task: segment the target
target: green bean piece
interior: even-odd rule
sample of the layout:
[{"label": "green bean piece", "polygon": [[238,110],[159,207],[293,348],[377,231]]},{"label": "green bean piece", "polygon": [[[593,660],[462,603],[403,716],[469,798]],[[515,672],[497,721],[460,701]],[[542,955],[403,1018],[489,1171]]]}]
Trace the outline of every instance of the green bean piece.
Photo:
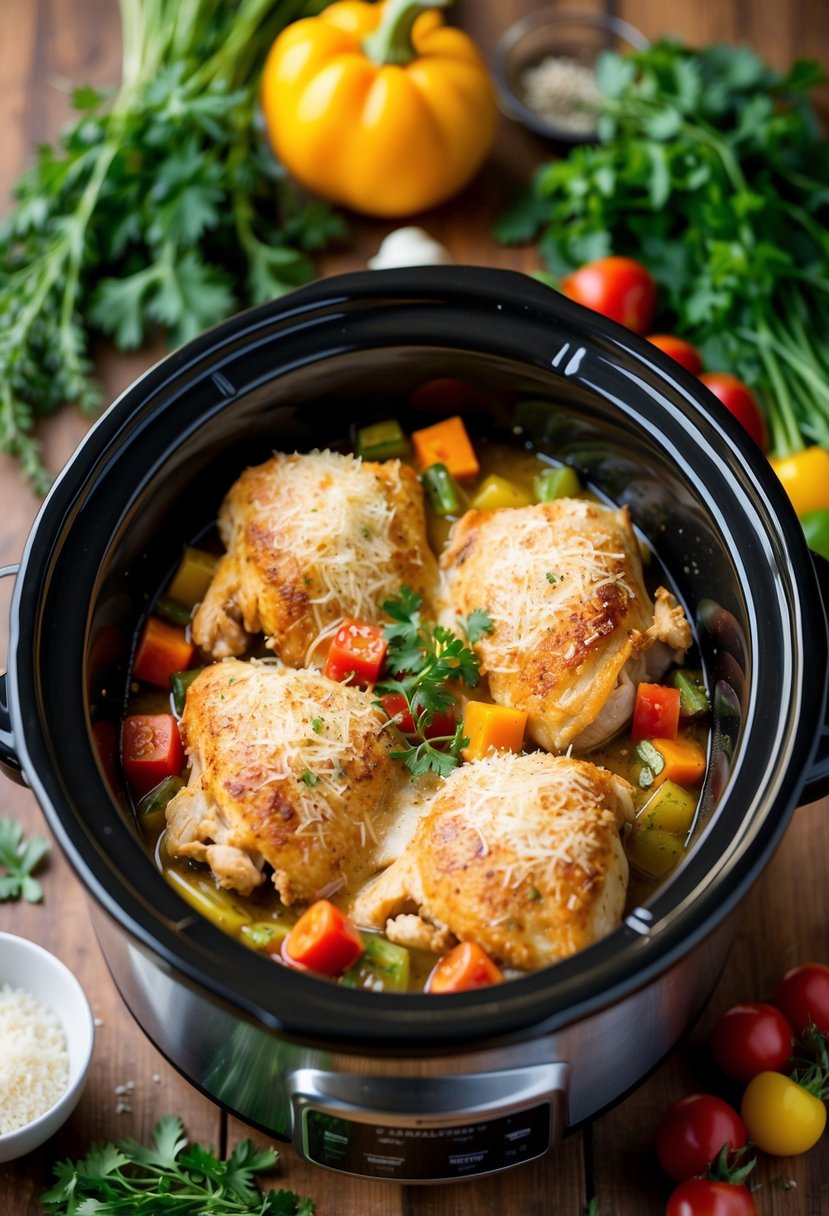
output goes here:
[{"label": "green bean piece", "polygon": [[378,460],[406,456],[411,448],[399,422],[395,419],[390,419],[371,424],[358,430],[356,434],[355,447],[356,454],[365,459]]},{"label": "green bean piece", "polygon": [[375,991],[397,991],[404,992],[408,989],[410,970],[410,955],[406,948],[393,944],[386,939],[374,934],[364,934],[363,939],[365,944],[362,956],[343,976],[341,982],[344,986]]},{"label": "green bean piece", "polygon": [[142,798],[137,807],[137,814],[142,830],[149,836],[157,836],[166,824],[165,816],[166,806],[185,784],[180,776],[169,776]]},{"label": "green bean piece", "polygon": [[264,921],[241,925],[240,938],[248,945],[255,949],[270,954],[279,953],[282,943],[288,935],[289,929],[287,925],[271,921]]},{"label": "green bean piece", "polygon": [[574,497],[581,493],[582,488],[578,475],[574,469],[569,466],[563,465],[556,468],[547,470],[537,476],[534,480],[534,491],[537,502],[548,502],[567,497]]},{"label": "green bean piece", "polygon": [[667,681],[670,685],[680,691],[680,708],[681,716],[685,718],[699,718],[709,713],[710,707],[701,671],[684,668],[679,668],[672,671],[669,675]]},{"label": "green bean piece", "polygon": [[194,680],[204,668],[198,667],[175,673],[170,678],[171,693],[174,707],[176,714],[180,716],[184,712],[187,691]]},{"label": "green bean piece", "polygon": [[191,609],[187,608],[168,598],[160,598],[155,605],[155,611],[157,615],[178,626],[186,627],[191,621]]},{"label": "green bean piece", "polygon": [[460,490],[451,474],[445,465],[441,463],[436,463],[427,467],[421,475],[422,481],[430,507],[437,516],[447,516],[457,514],[462,510],[462,503]]}]

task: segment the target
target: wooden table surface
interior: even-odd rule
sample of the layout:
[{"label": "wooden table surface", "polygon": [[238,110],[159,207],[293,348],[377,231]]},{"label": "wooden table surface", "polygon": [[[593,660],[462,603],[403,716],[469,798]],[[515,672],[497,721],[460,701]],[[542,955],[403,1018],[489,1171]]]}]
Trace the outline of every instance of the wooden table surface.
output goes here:
[{"label": "wooden table surface", "polygon": [[[829,801],[798,810],[780,849],[746,901],[734,945],[707,1012],[690,1037],[632,1096],[569,1138],[544,1160],[490,1180],[417,1188],[347,1179],[302,1163],[288,1146],[280,1148],[281,1184],[316,1198],[318,1216],[471,1216],[555,1213],[577,1216],[595,1195],[601,1216],[652,1216],[662,1211],[670,1188],[653,1158],[652,1137],[662,1111],[676,1097],[717,1084],[706,1049],[706,1032],[717,1014],[737,1001],[767,999],[777,976],[798,961],[829,958],[829,886],[825,880],[829,848]],[[91,1078],[77,1110],[57,1137],[31,1156],[0,1168],[0,1216],[35,1216],[53,1161],[85,1152],[91,1141],[129,1135],[145,1141],[162,1114],[180,1113],[191,1136],[223,1151],[250,1133],[260,1144],[267,1141],[203,1098],[162,1059],[132,1019],[112,984],[91,929],[85,892],[55,845],[42,877],[46,898],[41,906],[0,903],[0,929],[28,937],[51,949],[74,970],[88,993],[99,1026]],[[67,82],[107,85],[118,80],[120,32],[115,0],[1,0],[0,11],[0,210],[8,208],[10,187],[39,140],[53,138],[68,115]],[[702,0],[667,6],[663,0],[618,0],[615,9],[651,37],[673,32],[697,43],[713,39],[745,41],[782,68],[796,55],[812,55],[829,64],[829,17],[825,0],[781,4],[774,0]],[[496,247],[489,235],[491,221],[511,187],[549,152],[537,141],[504,120],[490,163],[462,197],[421,219],[429,231],[448,246],[456,261],[533,269],[532,252]],[[758,1210],[766,1216],[825,1216],[829,1211],[829,1139],[803,1158],[761,1161],[755,1176]],[[18,559],[38,504],[11,462],[0,457],[0,565]],[[541,6],[537,0],[458,0],[452,19],[475,35],[488,55],[509,20]],[[348,244],[324,261],[322,273],[361,268],[391,224],[356,221]],[[85,422],[70,408],[44,425],[42,436],[48,463],[57,471],[84,432]],[[158,355],[158,350],[126,358],[100,350],[99,370],[111,398]],[[26,790],[3,781],[0,816],[17,816],[30,833],[49,833],[35,801]],[[9,586],[0,584],[0,658],[4,652]],[[117,1112],[116,1086],[134,1082],[130,1111]]]}]

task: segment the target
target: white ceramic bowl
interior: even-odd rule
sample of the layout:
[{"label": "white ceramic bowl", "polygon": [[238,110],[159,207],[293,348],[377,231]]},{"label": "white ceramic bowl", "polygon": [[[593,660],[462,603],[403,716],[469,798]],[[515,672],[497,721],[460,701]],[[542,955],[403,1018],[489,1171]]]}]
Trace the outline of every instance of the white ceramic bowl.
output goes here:
[{"label": "white ceramic bowl", "polygon": [[0,1163],[21,1157],[38,1147],[58,1131],[74,1109],[81,1095],[91,1063],[94,1041],[94,1024],[91,1010],[85,992],[75,976],[60,960],[40,946],[26,939],[6,933],[0,933],[0,987],[7,984],[13,988],[27,991],[56,1015],[65,1032],[69,1059],[69,1072],[67,1088],[57,1102],[47,1111],[28,1124],[0,1136]]}]

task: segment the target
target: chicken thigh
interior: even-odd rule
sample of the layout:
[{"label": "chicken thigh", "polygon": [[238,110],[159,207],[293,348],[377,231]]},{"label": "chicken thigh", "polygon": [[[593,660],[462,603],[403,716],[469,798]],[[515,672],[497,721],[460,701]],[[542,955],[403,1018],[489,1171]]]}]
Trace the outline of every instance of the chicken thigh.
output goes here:
[{"label": "chicken thigh", "polygon": [[191,622],[194,641],[216,659],[243,654],[255,633],[264,632],[269,645],[287,665],[303,667],[325,657],[320,645],[345,617],[375,622],[382,618],[381,602],[397,594],[404,583],[422,596],[427,606],[433,603],[438,569],[427,542],[422,490],[413,470],[397,461],[370,462],[328,451],[276,455],[264,464],[246,470],[226,495],[217,524],[227,551],[218,563],[211,585]]},{"label": "chicken thigh", "polygon": [[441,561],[444,576],[440,604],[441,621],[449,627],[475,609],[486,608],[493,626],[475,645],[494,702],[528,711],[528,736],[550,751],[562,751],[572,744],[579,751],[598,746],[624,726],[632,712],[636,680],[658,678],[691,644],[691,631],[681,608],[665,588],[657,588],[654,605],[644,586],[641,560],[628,512],[580,499],[563,499],[522,508],[467,512],[454,527]]},{"label": "chicken thigh", "polygon": [[170,854],[207,862],[220,884],[246,895],[263,883],[265,862],[273,868],[272,882],[284,904],[307,901],[340,887],[360,866],[384,827],[383,809],[398,780],[398,769],[388,752],[394,746],[369,693],[331,680],[314,671],[284,669],[273,664],[230,660],[205,668],[189,687],[181,727],[192,766],[188,784],[168,803],[166,846]]},{"label": "chicken thigh", "polygon": [[393,864],[358,894],[351,913],[358,924],[383,930],[391,941],[443,951],[456,939],[475,941],[500,963],[523,970],[535,969],[570,955],[603,937],[621,923],[629,871],[619,834],[623,824],[633,817],[632,787],[621,778],[586,761],[538,752],[529,754],[498,753],[455,770],[442,785],[419,824],[410,846]]}]

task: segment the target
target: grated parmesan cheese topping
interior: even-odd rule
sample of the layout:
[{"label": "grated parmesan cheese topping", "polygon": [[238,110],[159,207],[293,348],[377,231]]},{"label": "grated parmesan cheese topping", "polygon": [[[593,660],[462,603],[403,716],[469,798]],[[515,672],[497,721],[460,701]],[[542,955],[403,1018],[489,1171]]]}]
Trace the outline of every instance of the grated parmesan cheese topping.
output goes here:
[{"label": "grated parmesan cheese topping", "polygon": [[3,984],[0,988],[0,1135],[25,1126],[49,1110],[68,1088],[69,1064],[65,1033],[56,1015],[26,991]]},{"label": "grated parmesan cheese topping", "polygon": [[[365,749],[366,741],[380,734],[384,726],[366,694],[345,684],[329,683],[314,670],[290,669],[273,662],[233,663],[223,664],[233,682],[233,714],[238,733],[254,756],[239,772],[239,778],[256,790],[281,782],[290,782],[299,820],[297,835],[313,831],[321,835],[335,801],[348,807],[349,785],[343,767]],[[376,835],[367,814],[359,826],[376,842]],[[252,689],[241,696],[235,695],[250,681]]]},{"label": "grated parmesan cheese topping", "polygon": [[[613,584],[623,589],[630,599],[636,599],[636,591],[627,578],[629,555],[613,510],[580,500],[560,500],[560,504],[540,504],[535,507],[495,513],[486,523],[487,565],[486,607],[493,622],[493,631],[479,643],[490,674],[517,674],[526,655],[538,646],[544,635],[557,627],[558,621],[572,613],[576,605],[583,618],[585,606],[601,587]],[[587,631],[585,646],[601,637],[600,630],[590,631],[590,619],[584,617]],[[589,533],[576,530],[580,522],[590,520]],[[489,662],[489,652],[498,655],[498,663]],[[597,613],[596,626],[602,621]]]},{"label": "grated parmesan cheese topping", "polygon": [[313,574],[314,589],[308,601],[319,633],[309,649],[309,654],[341,623],[341,615],[332,623],[330,606],[347,605],[347,615],[371,621],[376,620],[379,603],[399,591],[399,578],[394,561],[397,550],[391,535],[396,511],[393,499],[402,492],[399,461],[384,461],[384,475],[393,477],[391,482],[375,478],[364,468],[361,458],[325,450],[287,456],[281,463],[272,494],[261,494],[254,503],[266,515],[273,511],[278,521],[281,548],[295,557],[301,568]]},{"label": "grated parmesan cheese topping", "polygon": [[[531,876],[551,892],[558,889],[560,867],[572,864],[589,871],[594,857],[605,849],[603,834],[596,829],[616,819],[602,804],[602,791],[581,762],[540,752],[523,755],[504,751],[464,766],[447,779],[446,794],[451,793],[453,807],[444,814],[458,818],[479,840],[478,856],[487,858],[487,866],[501,875],[504,886],[515,888]],[[539,815],[540,809],[554,814]]]}]

